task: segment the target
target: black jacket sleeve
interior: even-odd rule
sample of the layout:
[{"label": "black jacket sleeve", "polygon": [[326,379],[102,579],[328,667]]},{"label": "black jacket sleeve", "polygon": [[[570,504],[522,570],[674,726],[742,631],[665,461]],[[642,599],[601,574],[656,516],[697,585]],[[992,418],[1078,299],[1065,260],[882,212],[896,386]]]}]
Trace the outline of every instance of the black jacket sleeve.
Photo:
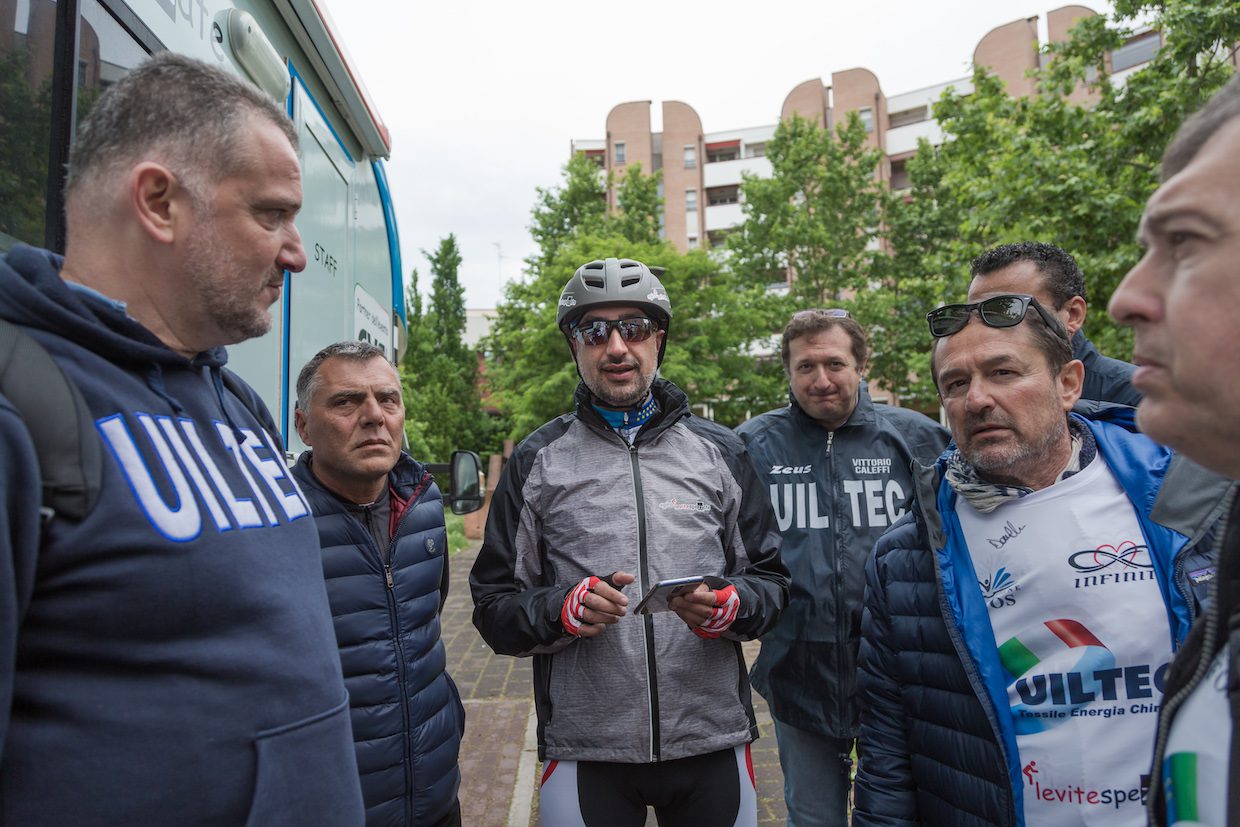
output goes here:
[{"label": "black jacket sleeve", "polygon": [[542,532],[521,532],[521,521],[535,519],[527,512],[522,492],[532,456],[525,446],[520,446],[505,466],[491,502],[482,546],[470,574],[470,589],[475,604],[473,622],[485,641],[496,653],[521,656],[557,651],[576,640],[565,632],[560,622],[560,612],[569,589],[561,585],[528,587],[517,580],[516,571],[520,543],[529,542]]},{"label": "black jacket sleeve", "polygon": [[790,574],[781,557],[782,539],[769,501],[742,441],[736,434],[710,423],[718,431],[710,434],[720,446],[728,469],[740,489],[740,498],[735,509],[735,535],[729,532],[724,536],[736,536],[742,549],[729,549],[729,561],[739,560],[738,552],[743,551],[747,563],[730,572],[726,580],[735,587],[740,601],[738,615],[724,636],[732,639],[747,640],[759,637],[775,625],[788,602]]}]

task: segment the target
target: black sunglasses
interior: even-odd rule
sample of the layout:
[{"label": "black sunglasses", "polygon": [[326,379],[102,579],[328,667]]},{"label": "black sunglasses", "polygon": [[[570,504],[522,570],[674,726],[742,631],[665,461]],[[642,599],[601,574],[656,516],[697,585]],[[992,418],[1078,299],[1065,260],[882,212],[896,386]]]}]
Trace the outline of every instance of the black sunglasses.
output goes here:
[{"label": "black sunglasses", "polygon": [[608,340],[612,329],[618,330],[623,341],[627,343],[638,343],[648,340],[656,328],[655,324],[650,318],[640,317],[614,320],[595,320],[581,323],[573,328],[572,332],[579,344],[593,347],[605,344]]},{"label": "black sunglasses", "polygon": [[1032,296],[1019,294],[1004,294],[973,303],[944,305],[931,311],[926,316],[932,337],[941,338],[955,334],[966,326],[973,311],[976,310],[983,323],[993,328],[1006,328],[1018,325],[1025,317],[1030,307],[1036,311],[1048,327],[1058,335],[1066,339],[1066,331],[1059,319],[1049,312]]}]

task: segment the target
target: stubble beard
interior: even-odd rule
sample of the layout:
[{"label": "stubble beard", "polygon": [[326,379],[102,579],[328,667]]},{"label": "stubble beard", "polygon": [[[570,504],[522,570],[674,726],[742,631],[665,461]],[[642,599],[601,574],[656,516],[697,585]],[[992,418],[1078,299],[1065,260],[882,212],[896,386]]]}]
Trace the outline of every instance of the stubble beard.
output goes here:
[{"label": "stubble beard", "polygon": [[974,466],[984,479],[1020,480],[1027,476],[1024,472],[1034,463],[1045,460],[1051,456],[1053,447],[1065,437],[1067,430],[1066,416],[1056,419],[1056,425],[1049,429],[1044,439],[1034,442],[1019,440],[1013,445],[997,450],[993,448],[977,448],[971,447],[965,452],[965,459]]},{"label": "stubble beard", "polygon": [[607,385],[601,381],[601,370],[600,377],[592,384],[586,383],[592,394],[607,407],[618,409],[634,408],[646,399],[653,384],[658,369],[645,373],[641,373],[639,383],[634,390],[621,396],[619,389]]},{"label": "stubble beard", "polygon": [[274,270],[266,274],[261,284],[256,287],[239,277],[242,269],[236,258],[220,238],[213,216],[203,214],[201,223],[187,249],[188,259],[184,265],[202,307],[210,321],[221,333],[221,341],[212,345],[228,345],[259,337],[269,332],[273,324],[268,305],[260,308],[257,297],[277,276]]}]

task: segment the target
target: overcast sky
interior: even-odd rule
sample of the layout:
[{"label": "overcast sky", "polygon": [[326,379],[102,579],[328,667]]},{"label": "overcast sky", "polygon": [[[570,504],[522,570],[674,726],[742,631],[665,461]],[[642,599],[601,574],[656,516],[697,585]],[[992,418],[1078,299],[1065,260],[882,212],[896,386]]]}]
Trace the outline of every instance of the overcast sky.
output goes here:
[{"label": "overcast sky", "polygon": [[[388,172],[399,224],[404,272],[417,267],[423,292],[429,291],[429,270],[422,250],[432,250],[447,233],[455,233],[463,255],[461,274],[468,308],[494,307],[500,298],[500,282],[520,278],[523,259],[535,249],[527,230],[536,187],[557,185],[573,138],[604,138],[606,113],[620,102],[650,99],[656,132],[663,100],[681,100],[696,109],[706,133],[776,123],[785,95],[800,82],[858,66],[873,70],[888,97],[967,74],[975,44],[993,27],[1038,14],[1044,39],[1046,11],[1066,3],[1041,0],[770,0],[695,2],[680,0],[631,0],[617,4],[547,0],[527,4],[503,0],[456,0],[450,3],[383,0],[322,0],[393,138]],[[1100,13],[1110,4],[1090,3]]]}]

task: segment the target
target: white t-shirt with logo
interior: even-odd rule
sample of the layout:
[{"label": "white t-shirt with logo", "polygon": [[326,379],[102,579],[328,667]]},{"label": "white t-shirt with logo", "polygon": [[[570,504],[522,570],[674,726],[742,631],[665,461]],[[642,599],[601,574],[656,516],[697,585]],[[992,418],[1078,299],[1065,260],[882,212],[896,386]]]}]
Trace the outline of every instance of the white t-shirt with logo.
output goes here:
[{"label": "white t-shirt with logo", "polygon": [[1206,675],[1179,708],[1168,736],[1162,769],[1169,827],[1226,827],[1228,768],[1231,739],[1231,719],[1227,693],[1229,672],[1228,652],[1225,646],[1212,663]]},{"label": "white t-shirt with logo", "polygon": [[959,498],[957,511],[991,621],[1000,658],[1007,675],[1010,713],[1016,732],[1022,777],[1025,821],[1029,827],[1079,825],[1144,825],[1146,821],[1141,797],[1142,777],[1148,773],[1165,674],[1172,652],[1165,605],[1134,508],[1101,456],[1082,471],[1063,481],[982,514]]}]

